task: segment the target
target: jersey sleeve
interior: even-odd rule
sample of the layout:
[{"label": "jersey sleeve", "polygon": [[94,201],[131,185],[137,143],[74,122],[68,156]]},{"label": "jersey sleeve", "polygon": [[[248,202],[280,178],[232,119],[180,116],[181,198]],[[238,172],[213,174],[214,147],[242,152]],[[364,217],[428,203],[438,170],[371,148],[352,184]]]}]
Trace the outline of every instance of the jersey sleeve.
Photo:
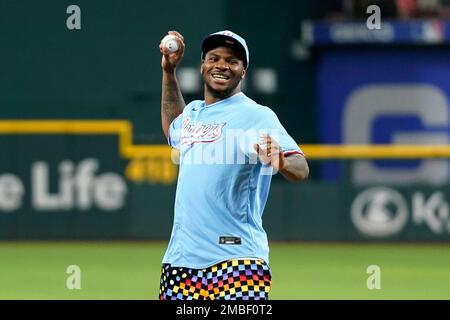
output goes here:
[{"label": "jersey sleeve", "polygon": [[173,120],[169,127],[168,134],[168,144],[173,148],[178,149],[180,148],[181,132],[183,113],[181,113],[178,117]]},{"label": "jersey sleeve", "polygon": [[289,156],[295,154],[299,154],[305,156],[303,152],[299,146],[291,136],[287,132],[279,120],[276,114],[268,107],[264,107],[258,117],[257,128],[260,134],[267,134],[277,141],[281,148],[285,156]]}]

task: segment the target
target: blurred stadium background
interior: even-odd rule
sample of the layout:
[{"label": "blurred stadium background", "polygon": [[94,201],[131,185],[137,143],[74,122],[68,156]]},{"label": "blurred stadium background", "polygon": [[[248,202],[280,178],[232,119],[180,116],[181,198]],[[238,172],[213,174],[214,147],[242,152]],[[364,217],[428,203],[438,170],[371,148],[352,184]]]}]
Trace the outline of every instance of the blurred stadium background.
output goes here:
[{"label": "blurred stadium background", "polygon": [[[170,234],[177,173],[160,128],[160,64],[159,41],[168,30],[179,30],[185,37],[187,49],[178,73],[186,102],[203,97],[199,74],[200,42],[206,34],[228,28],[245,37],[250,49],[250,68],[243,91],[258,102],[271,107],[289,132],[303,148],[310,162],[311,178],[304,184],[290,184],[275,175],[263,220],[271,243],[271,266],[273,270],[273,299],[450,299],[450,220],[449,207],[450,149],[447,144],[450,136],[450,23],[446,0],[310,1],[175,0],[169,3],[139,0],[53,1],[22,1],[0,0],[0,283],[0,299],[156,299],[160,264]],[[81,290],[66,289],[67,269],[71,264],[81,267]],[[81,30],[68,30],[66,9],[74,3],[81,9]],[[373,3],[381,8],[381,29],[368,28],[366,8]],[[380,266],[381,289],[368,290],[368,266]]]}]

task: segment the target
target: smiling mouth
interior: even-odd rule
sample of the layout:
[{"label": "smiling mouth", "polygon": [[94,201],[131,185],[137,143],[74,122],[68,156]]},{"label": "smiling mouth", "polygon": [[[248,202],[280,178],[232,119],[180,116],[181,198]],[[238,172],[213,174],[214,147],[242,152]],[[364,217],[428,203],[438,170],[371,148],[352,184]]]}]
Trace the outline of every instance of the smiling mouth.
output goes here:
[{"label": "smiling mouth", "polygon": [[224,82],[229,80],[230,78],[230,77],[224,74],[211,74],[211,77],[215,80],[220,82]]}]

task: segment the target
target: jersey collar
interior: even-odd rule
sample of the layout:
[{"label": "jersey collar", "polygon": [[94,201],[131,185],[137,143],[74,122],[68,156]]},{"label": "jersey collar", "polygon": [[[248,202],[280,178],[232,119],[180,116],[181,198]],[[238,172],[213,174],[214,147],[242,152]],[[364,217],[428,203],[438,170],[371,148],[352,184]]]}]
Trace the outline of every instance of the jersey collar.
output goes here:
[{"label": "jersey collar", "polygon": [[220,105],[218,104],[229,102],[241,96],[244,96],[244,94],[243,92],[239,92],[235,94],[234,95],[222,100],[216,102],[208,105],[207,106],[205,102],[204,106],[207,108],[209,108],[213,106]]}]

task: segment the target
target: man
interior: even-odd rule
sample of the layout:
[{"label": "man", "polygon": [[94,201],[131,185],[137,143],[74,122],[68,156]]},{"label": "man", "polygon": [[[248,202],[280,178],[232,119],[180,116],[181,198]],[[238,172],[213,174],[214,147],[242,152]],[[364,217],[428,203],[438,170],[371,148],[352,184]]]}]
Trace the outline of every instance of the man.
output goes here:
[{"label": "man", "polygon": [[[202,41],[201,73],[204,84],[204,100],[191,102],[186,106],[177,82],[176,67],[183,57],[185,45],[183,36],[179,32],[171,31],[179,45],[178,52],[171,52],[161,44],[162,62],[162,101],[161,106],[162,128],[171,146],[180,152],[180,165],[176,196],[174,221],[171,238],[164,257],[160,285],[160,300],[187,299],[267,299],[271,286],[271,272],[268,265],[268,240],[262,225],[262,214],[267,198],[272,174],[278,171],[291,182],[307,179],[309,172],[308,165],[299,147],[287,133],[272,110],[256,103],[241,92],[241,81],[245,77],[249,62],[249,52],[245,40],[231,31],[222,31],[208,36]],[[259,141],[254,139],[257,132],[261,134]],[[278,137],[277,141],[269,133]]]}]

